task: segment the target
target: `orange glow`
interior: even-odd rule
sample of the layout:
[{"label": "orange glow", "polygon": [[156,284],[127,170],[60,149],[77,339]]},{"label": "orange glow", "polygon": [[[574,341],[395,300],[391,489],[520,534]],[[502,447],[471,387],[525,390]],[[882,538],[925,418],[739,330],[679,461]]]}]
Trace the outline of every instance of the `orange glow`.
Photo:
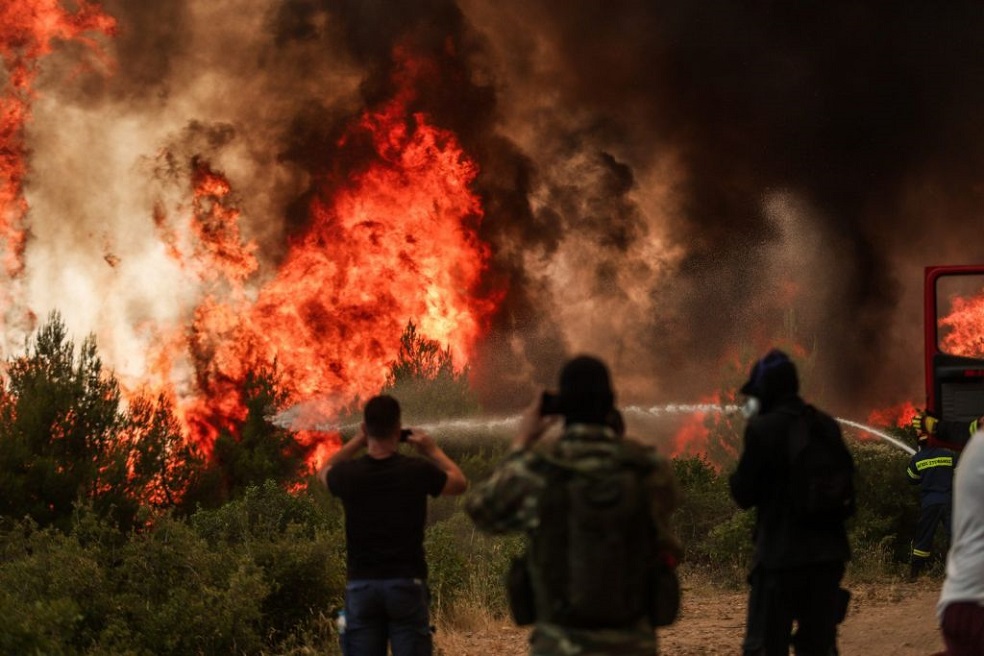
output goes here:
[{"label": "orange glow", "polygon": [[967,299],[958,297],[953,299],[952,304],[953,311],[947,316],[939,319],[939,327],[941,336],[940,347],[944,352],[955,355],[978,358],[984,357],[984,292],[983,294]]},{"label": "orange glow", "polygon": [[[669,450],[669,457],[685,457],[700,456],[705,458],[716,468],[727,466],[736,461],[739,455],[740,437],[744,420],[735,414],[729,414],[723,411],[695,412],[685,417],[682,423],[674,434]],[[734,402],[733,394],[719,393],[700,398],[700,405],[723,407]]]},{"label": "orange glow", "polygon": [[[897,405],[887,408],[872,411],[869,415],[866,423],[872,426],[893,427],[906,427],[917,413],[915,405],[910,400]],[[861,437],[869,436],[861,431]]]},{"label": "orange glow", "polygon": [[[200,158],[193,161],[192,245],[181,244],[181,231],[161,209],[154,219],[171,255],[216,293],[206,296],[197,307],[189,335],[159,341],[162,351],[153,357],[160,380],[171,380],[174,369],[190,358],[195,370],[196,395],[183,395],[179,413],[195,443],[208,454],[220,430],[231,430],[247,416],[241,389],[249,372],[275,365],[288,404],[306,401],[326,420],[355,399],[375,394],[384,384],[408,322],[413,321],[422,335],[449,348],[457,367],[466,365],[500,296],[482,297],[477,291],[490,254],[475,232],[484,213],[470,186],[479,171],[452,133],[434,126],[423,113],[408,114],[406,104],[414,98],[412,86],[402,86],[391,100],[361,116],[340,139],[339,149],[351,141],[373,144],[371,156],[354,170],[319,179],[320,194],[310,207],[308,225],[293,238],[277,271],[251,292],[246,290],[258,271],[254,245],[241,238],[232,187],[224,176]],[[306,431],[298,434],[298,442],[312,449],[311,466],[318,467],[339,445],[338,435]],[[395,77],[401,84],[410,85],[419,66],[408,60]]]},{"label": "orange glow", "polygon": [[[479,292],[491,253],[476,233],[484,215],[480,201],[471,188],[479,170],[453,133],[434,124],[429,116],[411,109],[421,77],[440,74],[433,63],[397,50],[393,97],[361,113],[337,141],[337,152],[325,153],[326,171],[314,179],[306,224],[297,229],[277,262],[262,261],[242,219],[235,187],[221,170],[200,155],[183,162],[166,149],[159,153],[173,171],[189,171],[187,200],[175,207],[161,199],[152,212],[157,238],[199,295],[185,326],[148,323],[141,328],[154,344],[143,379],[128,381],[130,402],[145,394],[174,402],[174,416],[189,444],[208,457],[220,433],[237,434],[248,414],[246,387],[254,374],[265,371],[276,377],[278,409],[305,401],[305,418],[326,421],[356,399],[378,392],[399,352],[401,334],[411,320],[422,336],[448,348],[457,367],[466,366],[504,292]],[[28,206],[23,190],[28,171],[25,129],[29,123],[40,61],[58,41],[80,41],[101,64],[108,65],[96,38],[115,35],[116,22],[87,0],[76,0],[70,12],[57,0],[21,0],[0,3],[0,59],[5,67],[0,102],[0,283],[14,280],[23,274]],[[341,443],[336,433],[297,431],[294,439],[310,454],[309,465],[318,467]],[[0,285],[0,314],[23,306],[10,285]],[[115,268],[119,258],[107,255],[106,263]]]},{"label": "orange glow", "polygon": [[[27,240],[25,223],[28,207],[24,194],[24,183],[27,173],[27,151],[24,132],[31,116],[31,103],[35,95],[34,84],[40,68],[39,60],[51,53],[54,41],[78,41],[89,47],[96,56],[104,58],[99,46],[88,33],[114,34],[116,28],[114,19],[102,13],[98,6],[79,0],[75,13],[67,12],[57,0],[9,0],[0,4],[0,57],[6,76],[0,90],[0,267],[5,278],[12,279],[22,274]],[[5,329],[6,315],[17,301],[9,285],[0,285],[0,330]]]},{"label": "orange glow", "polygon": [[672,443],[672,449],[669,457],[673,458],[700,455],[706,453],[710,432],[705,422],[708,413],[697,412],[688,416],[674,435]]}]

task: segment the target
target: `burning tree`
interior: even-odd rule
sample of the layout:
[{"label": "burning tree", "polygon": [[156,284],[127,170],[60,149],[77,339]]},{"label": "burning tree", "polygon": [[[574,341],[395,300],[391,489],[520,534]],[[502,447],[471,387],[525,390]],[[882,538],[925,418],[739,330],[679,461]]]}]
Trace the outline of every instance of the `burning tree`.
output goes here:
[{"label": "burning tree", "polygon": [[125,400],[117,379],[103,369],[94,337],[87,337],[78,349],[68,337],[60,315],[54,312],[28,345],[26,354],[8,362],[0,390],[0,515],[19,518],[29,516],[43,526],[66,527],[79,502],[91,504],[98,514],[112,517],[123,529],[134,524],[141,507],[155,508],[214,506],[241,495],[246,488],[272,480],[280,484],[296,483],[305,472],[309,446],[296,440],[293,432],[270,423],[269,415],[286,398],[272,367],[251,372],[239,391],[246,411],[240,422],[220,428],[211,454],[205,454],[186,438],[170,397],[136,394]]},{"label": "burning tree", "polygon": [[8,361],[0,392],[0,514],[20,518],[28,515],[43,526],[54,525],[65,529],[78,501],[90,502],[100,514],[113,516],[123,527],[133,523],[141,504],[169,501],[181,486],[181,467],[174,464],[176,427],[163,400],[155,404],[145,400],[136,402],[129,411],[123,407],[120,384],[103,369],[93,336],[86,338],[78,349],[68,337],[59,313],[52,313],[27,347],[25,355]]},{"label": "burning tree", "polygon": [[269,367],[260,367],[246,374],[245,379],[238,391],[245,410],[244,417],[220,427],[209,462],[195,476],[182,505],[190,509],[196,505],[216,507],[231,499],[240,497],[249,488],[261,485],[270,480],[283,484],[298,483],[309,470],[307,459],[317,444],[301,443],[293,431],[276,425],[270,419],[278,410],[282,410],[288,398],[286,387],[280,382],[275,363]]},{"label": "burning tree", "polygon": [[415,323],[410,320],[401,336],[397,358],[391,366],[383,392],[397,397],[408,416],[417,419],[434,419],[465,416],[477,413],[480,407],[469,385],[467,366],[456,372],[450,347],[441,348],[439,341],[429,339],[418,332]]}]

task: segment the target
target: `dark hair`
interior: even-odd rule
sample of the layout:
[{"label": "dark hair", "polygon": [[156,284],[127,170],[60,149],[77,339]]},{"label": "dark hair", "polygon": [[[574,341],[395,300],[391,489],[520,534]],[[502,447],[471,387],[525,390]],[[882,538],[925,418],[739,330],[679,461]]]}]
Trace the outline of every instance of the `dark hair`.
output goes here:
[{"label": "dark hair", "polygon": [[368,436],[375,438],[387,438],[394,434],[401,422],[401,411],[399,403],[394,397],[387,395],[381,395],[371,398],[364,406],[364,420]]},{"label": "dark hair", "polygon": [[565,364],[560,374],[559,383],[560,404],[567,423],[584,423],[605,424],[609,423],[614,406],[614,396],[607,367],[601,360],[592,356],[582,355],[572,359]]}]

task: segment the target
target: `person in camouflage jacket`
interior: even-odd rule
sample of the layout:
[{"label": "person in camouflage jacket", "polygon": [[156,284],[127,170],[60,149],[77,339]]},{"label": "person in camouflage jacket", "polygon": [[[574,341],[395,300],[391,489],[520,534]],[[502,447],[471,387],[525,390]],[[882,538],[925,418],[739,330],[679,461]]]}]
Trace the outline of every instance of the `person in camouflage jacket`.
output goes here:
[{"label": "person in camouflage jacket", "polygon": [[[549,467],[562,467],[587,472],[603,472],[626,467],[629,462],[645,474],[642,483],[652,525],[656,557],[674,566],[683,553],[670,528],[670,517],[678,502],[678,493],[670,464],[652,448],[622,437],[624,426],[615,407],[607,368],[601,361],[589,356],[580,356],[567,363],[561,372],[558,415],[543,414],[544,396],[538,397],[523,414],[511,451],[488,479],[475,487],[465,500],[465,509],[479,529],[492,533],[524,532],[529,536],[532,561],[542,558],[568,559],[569,553],[545,553],[537,544],[545,542],[539,530],[550,478]],[[642,616],[625,626],[570,626],[544,619],[550,609],[534,585],[535,626],[530,639],[532,656],[596,656],[615,654],[639,656],[656,654],[656,632],[649,616]],[[565,426],[558,440],[539,439],[562,418]],[[605,597],[619,594],[613,589]]]}]

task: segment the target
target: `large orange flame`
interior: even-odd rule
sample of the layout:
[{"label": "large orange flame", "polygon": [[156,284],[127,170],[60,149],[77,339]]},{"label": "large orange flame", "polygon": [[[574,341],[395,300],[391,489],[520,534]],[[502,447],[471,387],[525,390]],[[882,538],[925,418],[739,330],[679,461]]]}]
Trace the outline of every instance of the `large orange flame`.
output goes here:
[{"label": "large orange flame", "polygon": [[[188,204],[175,208],[162,201],[153,212],[158,238],[200,295],[188,325],[146,325],[156,344],[146,380],[124,382],[128,388],[170,398],[190,440],[209,453],[220,431],[235,431],[248,414],[243,390],[254,372],[275,372],[280,402],[301,403],[325,416],[381,389],[397,356],[402,332],[413,321],[420,335],[448,347],[457,366],[466,366],[500,297],[477,292],[491,253],[476,234],[484,212],[471,187],[479,170],[451,132],[435,125],[427,115],[412,109],[420,76],[433,76],[437,68],[398,49],[391,98],[363,112],[336,143],[339,152],[358,152],[317,179],[306,225],[293,235],[275,269],[258,257],[258,246],[244,234],[235,189],[224,173],[200,156],[175,170],[191,172]],[[74,14],[55,0],[20,0],[0,4],[0,52],[7,74],[0,99],[0,276],[10,281],[21,275],[26,244],[24,183],[27,175],[25,138],[39,61],[57,40],[78,40],[102,58],[96,35],[113,35],[116,23],[87,0],[76,1]],[[296,438],[321,460],[338,441],[322,434],[301,431]],[[5,312],[25,306],[0,284],[0,308]],[[161,155],[173,164],[177,155],[164,150]]]},{"label": "large orange flame", "polygon": [[[0,55],[6,75],[0,87],[0,265],[3,277],[7,282],[19,276],[23,270],[27,237],[24,223],[28,208],[24,193],[24,184],[27,174],[27,151],[24,130],[31,117],[31,102],[35,95],[34,83],[39,71],[41,59],[52,52],[54,42],[75,40],[87,46],[98,56],[103,56],[99,44],[87,34],[94,32],[112,36],[116,28],[114,19],[102,13],[97,5],[80,0],[74,13],[65,10],[57,0],[9,0],[0,4]],[[0,330],[6,329],[6,314],[15,304],[10,284],[0,284]]]},{"label": "large orange flame", "polygon": [[956,297],[952,299],[952,310],[950,314],[940,319],[939,324],[941,334],[940,345],[941,349],[950,354],[977,358],[984,357],[984,293],[970,298]]},{"label": "large orange flame", "polygon": [[[224,293],[208,295],[198,307],[188,343],[167,339],[157,360],[166,372],[184,357],[175,348],[190,350],[200,394],[184,402],[183,415],[194,437],[207,452],[220,428],[232,426],[246,416],[241,394],[242,382],[253,368],[275,364],[289,402],[307,401],[323,416],[381,389],[399,350],[400,336],[411,320],[423,335],[448,347],[458,367],[467,363],[498,298],[483,298],[476,292],[490,253],[476,235],[483,209],[470,187],[478,170],[452,133],[432,125],[426,115],[406,111],[413,97],[411,60],[396,79],[404,84],[390,101],[362,115],[341,139],[340,148],[349,140],[372,143],[372,158],[342,181],[324,178],[319,198],[311,204],[307,228],[294,237],[276,273],[251,293],[243,286],[256,271],[255,246],[241,241],[228,180],[201,160],[195,163],[193,217],[197,245],[182,247],[164,216],[155,217],[172,253],[186,264],[190,258],[197,276]],[[303,438],[318,448],[310,432]]]}]

